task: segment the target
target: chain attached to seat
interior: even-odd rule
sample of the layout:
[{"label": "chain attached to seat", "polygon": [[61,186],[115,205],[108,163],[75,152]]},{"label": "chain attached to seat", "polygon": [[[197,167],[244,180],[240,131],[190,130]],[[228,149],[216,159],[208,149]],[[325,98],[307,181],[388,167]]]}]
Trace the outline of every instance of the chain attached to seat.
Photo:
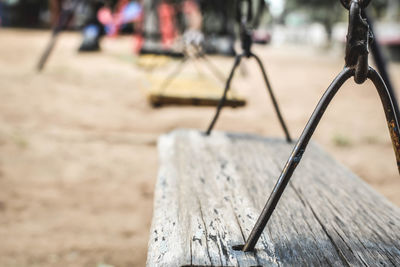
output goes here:
[{"label": "chain attached to seat", "polygon": [[261,214],[252,230],[248,239],[242,250],[246,252],[254,250],[256,244],[269,220],[293,173],[300,162],[308,144],[318,124],[329,104],[335,95],[342,86],[349,78],[354,77],[356,83],[363,83],[366,79],[370,79],[373,83],[380,97],[385,114],[396,158],[398,168],[400,174],[400,138],[399,109],[392,93],[389,91],[380,75],[372,68],[368,64],[368,45],[372,37],[370,33],[368,24],[362,16],[363,10],[369,4],[370,0],[351,0],[349,1],[341,0],[342,4],[349,10],[349,23],[346,47],[345,67],[334,80],[325,92],[314,111],[305,127],[280,175],[280,176]]},{"label": "chain attached to seat", "polygon": [[251,47],[253,42],[252,37],[252,27],[251,22],[253,18],[253,13],[252,0],[244,0],[243,2],[246,3],[247,14],[243,14],[242,9],[243,9],[242,1],[237,1],[237,8],[236,6],[237,14],[237,21],[239,25],[240,29],[240,35],[241,45],[243,52],[244,56],[245,56],[250,59],[251,55]]},{"label": "chain attached to seat", "polygon": [[[242,50],[243,50],[241,54],[236,55],[234,64],[231,70],[225,85],[225,89],[217,107],[216,112],[206,132],[206,135],[210,135],[213,128],[217,120],[226,100],[228,91],[229,91],[231,82],[234,76],[236,70],[240,64],[243,57],[249,58],[253,57],[256,61],[261,71],[269,94],[273,105],[282,128],[285,134],[287,142],[291,142],[292,140],[289,132],[278,105],[264,67],[260,58],[253,53],[252,53],[251,49],[253,41],[252,38],[252,30],[259,21],[265,6],[264,0],[259,0],[258,12],[253,20],[253,13],[252,0],[237,0],[236,5],[236,18],[240,28],[240,38]],[[246,4],[246,13],[242,12],[244,5],[242,4]]]},{"label": "chain attached to seat", "polygon": [[[369,65],[368,63],[369,45],[373,40],[373,36],[368,24],[367,19],[363,17],[362,10],[369,2],[362,1],[364,4],[359,3],[359,1],[352,0],[349,9],[350,13],[345,56],[345,65],[350,68],[354,68],[355,72],[354,79],[357,84],[362,84],[367,78],[368,69]],[[347,8],[348,6],[344,0],[341,0],[342,4]]]}]

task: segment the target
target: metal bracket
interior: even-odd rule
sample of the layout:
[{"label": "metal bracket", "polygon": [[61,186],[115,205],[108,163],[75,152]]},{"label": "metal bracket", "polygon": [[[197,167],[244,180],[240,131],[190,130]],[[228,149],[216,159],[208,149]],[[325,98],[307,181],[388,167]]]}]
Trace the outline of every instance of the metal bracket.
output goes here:
[{"label": "metal bracket", "polygon": [[[370,79],[377,90],[381,100],[385,114],[396,158],[398,168],[400,174],[400,133],[399,120],[400,116],[396,102],[377,71],[367,65],[367,70],[364,77],[364,73],[359,71],[368,63],[364,48],[368,44],[364,42],[362,46],[352,46],[353,41],[348,38],[347,42],[347,46],[352,48],[346,55],[346,66],[334,80],[325,92],[314,111],[305,127],[292,152],[273,190],[246,243],[243,247],[243,252],[253,251],[257,242],[270,218],[292,175],[300,161],[303,154],[320,120],[329,104],[337,92],[348,79],[353,76],[361,82],[366,79]],[[353,19],[355,15],[354,10],[359,11],[360,7],[359,0],[352,0],[349,8],[350,12],[350,23],[354,23]],[[357,63],[354,65],[347,61],[347,56],[357,58]],[[364,27],[363,23],[352,25],[356,28],[349,27],[349,30],[354,29],[355,32],[360,27]],[[370,1],[361,1],[361,8],[366,3]],[[365,36],[365,30],[360,36]],[[352,30],[349,34],[354,34]]]}]

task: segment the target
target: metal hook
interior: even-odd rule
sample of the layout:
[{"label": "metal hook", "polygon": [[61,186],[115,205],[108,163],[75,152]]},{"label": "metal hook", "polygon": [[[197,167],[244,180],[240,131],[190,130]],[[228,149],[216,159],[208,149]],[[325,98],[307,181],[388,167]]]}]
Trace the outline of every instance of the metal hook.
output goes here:
[{"label": "metal hook", "polygon": [[367,78],[368,69],[369,65],[368,62],[369,44],[373,38],[368,25],[367,19],[363,17],[362,7],[357,0],[353,0],[350,5],[348,33],[347,35],[345,63],[346,67],[353,68],[355,69],[354,81],[358,84],[363,83]]}]

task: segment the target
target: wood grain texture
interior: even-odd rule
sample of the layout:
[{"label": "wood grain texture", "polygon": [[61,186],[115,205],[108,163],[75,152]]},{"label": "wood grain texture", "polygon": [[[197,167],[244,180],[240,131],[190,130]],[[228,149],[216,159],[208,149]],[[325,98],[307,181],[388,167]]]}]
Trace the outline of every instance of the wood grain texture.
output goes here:
[{"label": "wood grain texture", "polygon": [[372,266],[400,266],[400,210],[372,189],[359,178],[324,152],[316,144],[310,144],[281,199],[254,252],[246,253],[233,250],[231,246],[243,244],[259,215],[292,149],[284,140],[258,137],[251,135],[214,132],[208,137],[195,130],[177,130],[159,138],[160,169],[155,193],[154,212],[150,236],[147,266],[265,266],[278,265],[291,266],[295,265]]}]

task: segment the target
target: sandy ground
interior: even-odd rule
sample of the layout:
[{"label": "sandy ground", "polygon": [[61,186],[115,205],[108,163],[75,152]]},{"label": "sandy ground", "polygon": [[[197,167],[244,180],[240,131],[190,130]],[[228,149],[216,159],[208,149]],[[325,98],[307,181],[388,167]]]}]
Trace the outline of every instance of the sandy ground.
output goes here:
[{"label": "sandy ground", "polygon": [[[70,33],[63,34],[44,72],[39,74],[34,71],[36,61],[48,38],[48,32],[0,30],[0,203],[0,266],[144,266],[152,211],[153,189],[158,169],[156,145],[158,135],[179,127],[205,129],[214,112],[213,108],[184,108],[174,107],[151,109],[141,88],[147,84],[146,73],[135,65],[135,60],[131,53],[131,39],[105,40],[102,53],[80,55],[75,52],[81,38],[78,34]],[[369,82],[360,87],[349,81],[333,101],[315,134],[314,141],[319,143],[339,160],[394,203],[400,206],[400,181],[382,109],[377,94]],[[257,47],[256,51],[263,59],[292,134],[298,136],[323,92],[344,64],[342,52],[329,52],[304,48]],[[253,62],[245,62],[247,76],[238,76],[234,83],[238,92],[249,100],[246,108],[224,109],[216,128],[222,130],[249,132],[262,135],[283,136],[264,90],[261,77]],[[233,61],[228,58],[211,58],[227,73]],[[400,88],[400,65],[391,64],[391,71],[396,87]],[[157,71],[165,74],[173,63]]]}]

